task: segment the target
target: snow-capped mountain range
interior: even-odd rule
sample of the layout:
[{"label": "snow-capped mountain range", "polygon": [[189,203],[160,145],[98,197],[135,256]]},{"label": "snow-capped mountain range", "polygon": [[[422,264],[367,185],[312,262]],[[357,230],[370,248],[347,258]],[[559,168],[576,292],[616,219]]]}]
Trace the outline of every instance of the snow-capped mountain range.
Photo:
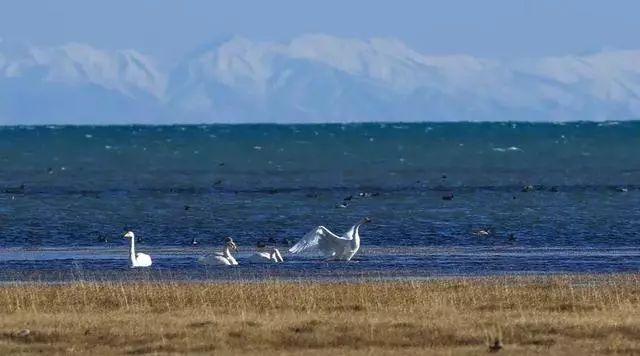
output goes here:
[{"label": "snow-capped mountain range", "polygon": [[263,122],[435,121],[504,121],[620,120],[640,118],[640,50],[609,50],[584,55],[532,58],[504,61],[480,58],[466,55],[429,55],[420,53],[393,39],[360,40],[320,35],[303,35],[287,43],[259,42],[240,37],[233,37],[201,47],[172,68],[161,68],[157,60],[133,50],[110,51],[75,43],[49,47],[33,46],[0,40],[0,124],[57,124]]}]

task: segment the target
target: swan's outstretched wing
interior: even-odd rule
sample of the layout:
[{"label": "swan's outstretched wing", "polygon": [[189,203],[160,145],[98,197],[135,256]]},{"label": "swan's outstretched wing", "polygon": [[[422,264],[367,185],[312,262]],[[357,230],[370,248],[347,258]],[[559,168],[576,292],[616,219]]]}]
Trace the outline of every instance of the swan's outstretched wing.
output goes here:
[{"label": "swan's outstretched wing", "polygon": [[276,262],[283,262],[283,259],[279,251],[279,250],[274,248],[274,250],[273,252]]},{"label": "swan's outstretched wing", "polygon": [[316,248],[326,255],[334,255],[336,250],[340,250],[345,242],[351,240],[337,235],[336,235],[323,226],[319,226],[308,233],[292,247],[288,250],[292,253],[295,253],[314,248]]}]

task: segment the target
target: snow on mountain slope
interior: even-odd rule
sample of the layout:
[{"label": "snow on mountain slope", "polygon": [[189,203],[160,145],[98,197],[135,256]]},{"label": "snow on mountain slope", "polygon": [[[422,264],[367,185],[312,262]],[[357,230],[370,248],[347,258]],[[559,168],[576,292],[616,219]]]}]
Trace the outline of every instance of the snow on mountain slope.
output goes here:
[{"label": "snow on mountain slope", "polygon": [[258,121],[284,121],[439,120],[594,120],[636,118],[640,113],[640,81],[637,51],[613,51],[581,56],[535,58],[501,62],[462,55],[433,56],[423,55],[392,39],[372,39],[367,41],[319,35],[304,35],[285,43],[256,42],[240,37],[234,37],[203,49],[186,59],[171,77],[168,98],[169,104],[208,119],[225,116],[225,120]]},{"label": "snow on mountain slope", "polygon": [[100,50],[84,44],[72,43],[56,47],[29,47],[13,44],[6,44],[0,40],[0,81],[4,78],[21,78],[73,85],[92,84],[133,96],[138,92],[143,92],[160,98],[165,90],[166,82],[164,76],[155,67],[154,61],[133,50],[112,51]]},{"label": "snow on mountain slope", "polygon": [[107,123],[122,123],[131,120],[149,121],[152,115],[158,114],[157,102],[163,97],[166,88],[165,75],[157,70],[152,59],[146,57],[133,50],[109,51],[94,48],[86,45],[73,43],[54,47],[29,46],[0,40],[0,124],[72,123],[76,124]]},{"label": "snow on mountain slope", "polygon": [[465,55],[424,55],[393,39],[362,40],[312,34],[299,36],[286,43],[256,41],[236,36],[201,47],[167,72],[160,71],[154,59],[132,50],[110,51],[75,43],[51,47],[30,46],[0,41],[0,123],[109,123],[140,122],[148,123],[189,122],[293,122],[503,120],[620,120],[640,117],[640,51],[625,50],[607,51],[584,55],[518,59],[509,61],[492,60]]}]

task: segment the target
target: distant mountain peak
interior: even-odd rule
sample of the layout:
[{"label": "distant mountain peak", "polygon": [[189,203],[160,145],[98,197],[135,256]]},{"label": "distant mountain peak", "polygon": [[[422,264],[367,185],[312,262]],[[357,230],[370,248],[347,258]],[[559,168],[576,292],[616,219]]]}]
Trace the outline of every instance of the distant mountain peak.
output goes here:
[{"label": "distant mountain peak", "polygon": [[69,43],[58,46],[35,46],[0,39],[0,123],[58,123],[67,121],[75,123],[142,122],[285,122],[501,120],[592,120],[637,118],[640,114],[640,50],[607,50],[587,54],[527,58],[505,61],[463,55],[429,55],[421,53],[392,38],[353,39],[316,33],[298,36],[286,42],[258,41],[242,36],[228,36],[199,47],[169,71],[161,70],[155,59],[133,49],[105,50],[81,43]]}]

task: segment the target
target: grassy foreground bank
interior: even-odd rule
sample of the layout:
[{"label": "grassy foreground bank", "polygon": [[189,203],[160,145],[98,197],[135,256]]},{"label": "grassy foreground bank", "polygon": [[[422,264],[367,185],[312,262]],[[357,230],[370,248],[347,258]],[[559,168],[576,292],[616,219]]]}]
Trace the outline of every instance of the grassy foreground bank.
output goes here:
[{"label": "grassy foreground bank", "polygon": [[5,285],[0,287],[0,354],[30,353],[125,354],[169,354],[182,353],[260,355],[274,354],[395,355],[435,354],[476,355],[490,351],[488,345],[498,339],[503,344],[498,354],[640,354],[640,275],[452,279],[412,282],[313,283],[309,282],[211,283],[90,283],[82,282],[60,285]]}]

